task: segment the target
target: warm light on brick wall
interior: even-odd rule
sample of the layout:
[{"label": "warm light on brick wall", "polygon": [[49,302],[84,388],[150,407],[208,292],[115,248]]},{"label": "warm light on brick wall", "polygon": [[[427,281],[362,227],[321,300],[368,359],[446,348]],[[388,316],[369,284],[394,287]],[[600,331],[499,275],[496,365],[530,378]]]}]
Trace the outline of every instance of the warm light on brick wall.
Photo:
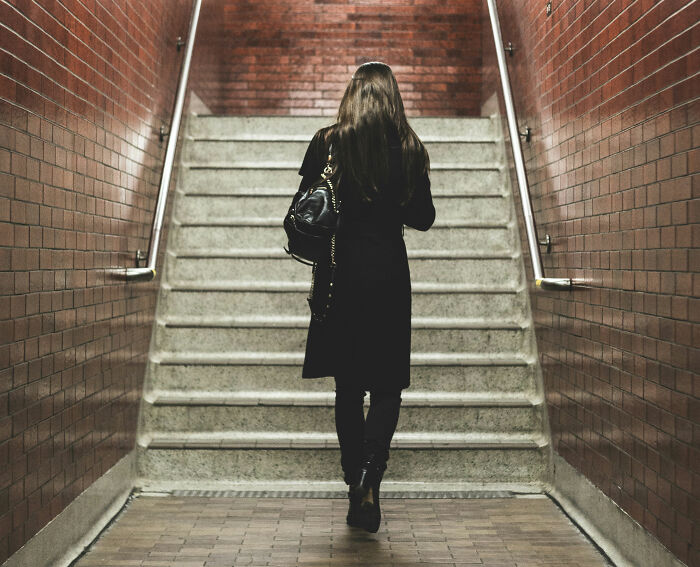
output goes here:
[{"label": "warm light on brick wall", "polygon": [[399,82],[407,112],[412,115],[478,115],[480,102],[481,55],[481,26],[478,0],[442,2],[427,0],[259,0],[253,2],[233,2],[226,0],[208,0],[204,4],[195,55],[192,86],[214,114],[284,114],[335,115],[344,89],[355,68],[365,61],[380,60],[392,66]]},{"label": "warm light on brick wall", "polygon": [[[552,254],[542,254],[546,276],[583,278],[591,287],[573,292],[533,291],[531,295],[555,449],[688,565],[700,565],[700,423],[700,358],[698,348],[700,344],[700,198],[700,102],[699,59],[697,53],[700,5],[690,2],[575,1],[554,3],[553,15],[546,17],[544,2],[523,3],[516,0],[498,0],[504,40],[516,45],[515,56],[508,59],[519,122],[533,128],[533,141],[523,146],[539,236],[550,233],[554,243]],[[493,41],[485,35],[485,101],[494,90]]]},{"label": "warm light on brick wall", "polygon": [[190,0],[139,0],[66,3],[20,0],[0,3],[0,562],[6,559],[93,482],[133,448],[138,408],[155,306],[157,285],[116,283],[106,276],[106,268],[133,266],[136,248],[146,249],[164,151],[156,133],[161,123],[169,123],[181,54],[175,50],[175,36],[185,35],[191,6]]}]

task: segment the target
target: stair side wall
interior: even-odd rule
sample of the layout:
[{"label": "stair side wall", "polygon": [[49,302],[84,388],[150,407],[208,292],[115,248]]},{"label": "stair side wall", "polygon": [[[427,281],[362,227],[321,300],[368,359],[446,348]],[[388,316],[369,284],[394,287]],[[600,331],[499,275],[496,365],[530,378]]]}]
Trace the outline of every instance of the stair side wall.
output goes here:
[{"label": "stair side wall", "polygon": [[[507,57],[519,127],[531,127],[532,142],[522,144],[538,236],[552,235],[552,253],[542,253],[545,276],[578,278],[587,286],[573,292],[530,289],[555,452],[684,563],[700,564],[698,511],[700,507],[697,437],[700,393],[698,335],[698,157],[697,40],[698,2],[656,3],[552,2],[552,14],[547,16],[544,2],[497,1],[504,40],[515,45],[514,57]],[[493,104],[493,93],[500,93],[492,36],[484,29],[483,103],[503,115],[503,105]],[[485,2],[481,16],[488,25]]]},{"label": "stair side wall", "polygon": [[[110,269],[135,266],[136,249],[147,250],[165,147],[158,139],[159,126],[170,122],[181,57],[173,43],[173,35],[186,35],[191,0],[152,0],[144,11],[142,2],[128,0],[101,4],[1,2],[4,46],[0,84],[0,510],[0,564],[13,555],[134,450],[138,410],[159,282],[128,283],[111,277]],[[74,532],[66,532],[63,540],[54,540],[50,547],[75,545]],[[26,565],[42,565],[29,559]]]}]

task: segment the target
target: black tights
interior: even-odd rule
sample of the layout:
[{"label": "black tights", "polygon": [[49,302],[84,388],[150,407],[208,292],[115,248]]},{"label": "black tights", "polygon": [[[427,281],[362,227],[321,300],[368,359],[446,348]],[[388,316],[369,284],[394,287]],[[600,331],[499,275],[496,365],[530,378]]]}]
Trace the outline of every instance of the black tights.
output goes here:
[{"label": "black tights", "polygon": [[401,390],[370,390],[370,406],[365,420],[363,405],[366,392],[345,382],[336,380],[335,416],[337,433],[341,451],[341,463],[346,483],[351,484],[355,482],[362,462],[373,458],[379,467],[383,469],[389,457],[389,447],[397,425],[401,401]]}]

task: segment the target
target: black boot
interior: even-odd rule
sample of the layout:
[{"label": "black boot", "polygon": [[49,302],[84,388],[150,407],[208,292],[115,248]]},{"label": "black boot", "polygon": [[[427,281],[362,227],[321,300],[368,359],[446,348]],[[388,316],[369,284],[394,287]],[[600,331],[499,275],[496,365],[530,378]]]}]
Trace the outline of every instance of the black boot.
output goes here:
[{"label": "black boot", "polygon": [[360,516],[361,490],[361,486],[359,482],[359,473],[354,475],[345,475],[345,481],[349,486],[348,492],[349,506],[346,521],[347,525],[354,527],[360,527]]},{"label": "black boot", "polygon": [[360,471],[359,485],[355,491],[356,496],[359,502],[358,526],[371,533],[377,533],[381,522],[381,515],[379,494],[381,481],[386,467],[386,463],[378,463],[373,455],[364,462]]},{"label": "black boot", "polygon": [[348,492],[349,504],[348,512],[346,518],[347,525],[351,527],[362,527],[361,522],[361,510],[360,506],[361,502],[361,493],[358,491],[359,485],[350,487]]}]

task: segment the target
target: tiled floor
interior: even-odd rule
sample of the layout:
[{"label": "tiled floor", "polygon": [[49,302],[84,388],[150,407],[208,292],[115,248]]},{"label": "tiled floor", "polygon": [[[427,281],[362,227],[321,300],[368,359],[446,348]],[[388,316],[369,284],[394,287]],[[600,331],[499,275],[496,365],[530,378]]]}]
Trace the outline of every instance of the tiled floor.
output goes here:
[{"label": "tiled floor", "polygon": [[247,565],[294,566],[345,566],[400,567],[416,565],[516,567],[537,566],[560,567],[602,567],[610,564],[551,500],[543,496],[524,498],[422,499],[383,499],[383,523],[377,535],[347,527],[345,523],[346,501],[337,499],[141,496],[133,500],[77,563],[77,567],[109,566],[190,567],[217,567]]}]

